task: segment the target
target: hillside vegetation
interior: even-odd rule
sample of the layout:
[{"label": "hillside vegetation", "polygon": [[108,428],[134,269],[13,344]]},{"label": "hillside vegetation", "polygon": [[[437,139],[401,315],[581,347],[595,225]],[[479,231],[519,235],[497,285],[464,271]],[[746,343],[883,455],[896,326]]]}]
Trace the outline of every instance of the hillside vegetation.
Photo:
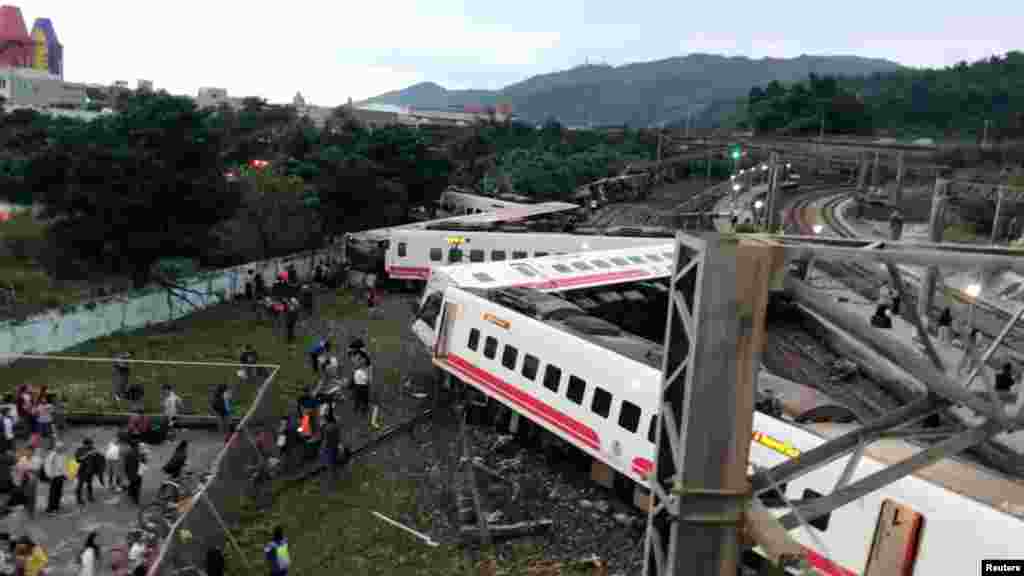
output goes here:
[{"label": "hillside vegetation", "polygon": [[614,66],[604,64],[579,66],[571,69],[535,76],[496,91],[478,90],[448,90],[434,83],[423,83],[369,99],[365,102],[427,108],[447,108],[451,106],[511,104],[515,113],[525,121],[538,125],[551,118],[568,125],[628,125],[636,127],[684,119],[689,111],[696,114],[713,102],[742,100],[753,86],[775,81],[787,83],[806,78],[808,74],[861,75],[901,69],[899,65],[890,61],[849,56],[802,56],[792,59],[729,57],[707,54],[692,54],[682,57]]},{"label": "hillside vegetation", "polygon": [[969,64],[965,62],[942,69],[902,70],[856,77],[836,75],[810,75],[805,80],[788,86],[775,82],[751,88],[745,103],[745,116],[740,123],[760,132],[776,132],[798,134],[817,134],[824,117],[825,131],[830,134],[889,134],[906,137],[982,138],[988,121],[988,136],[991,141],[1024,139],[1024,53],[1015,51]]}]

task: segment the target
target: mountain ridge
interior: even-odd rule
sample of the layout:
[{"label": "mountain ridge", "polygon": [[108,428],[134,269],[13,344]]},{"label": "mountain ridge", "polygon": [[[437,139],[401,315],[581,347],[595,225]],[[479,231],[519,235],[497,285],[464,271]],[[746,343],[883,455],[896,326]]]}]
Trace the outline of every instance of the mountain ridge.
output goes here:
[{"label": "mountain ridge", "polygon": [[366,99],[357,104],[386,104],[409,107],[446,109],[466,105],[492,106],[501,103],[511,104],[516,115],[527,122],[540,122],[553,117],[564,124],[626,124],[637,126],[685,120],[688,110],[696,115],[703,109],[718,101],[744,98],[753,86],[763,85],[775,80],[786,83],[802,80],[812,73],[823,75],[858,76],[902,70],[904,66],[889,60],[848,55],[802,55],[792,58],[725,56],[703,52],[643,62],[633,62],[614,66],[607,64],[585,64],[566,69],[535,75],[496,90],[473,89],[449,90],[437,82],[427,81]]}]

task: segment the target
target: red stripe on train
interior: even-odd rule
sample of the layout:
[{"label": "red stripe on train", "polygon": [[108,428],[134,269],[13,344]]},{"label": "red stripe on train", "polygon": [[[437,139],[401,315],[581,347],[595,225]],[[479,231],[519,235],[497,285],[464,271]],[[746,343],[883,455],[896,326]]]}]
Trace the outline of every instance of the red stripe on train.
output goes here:
[{"label": "red stripe on train", "polygon": [[486,371],[473,365],[465,359],[453,354],[449,354],[446,359],[448,364],[484,387],[505,398],[532,414],[546,421],[579,440],[594,450],[600,451],[600,442],[599,437],[593,429],[563,413],[542,401]]},{"label": "red stripe on train", "polygon": [[[483,369],[479,368],[460,356],[450,353],[445,360],[434,360],[440,363],[447,363],[451,368],[484,387],[520,406],[530,413],[548,422],[578,439],[593,449],[599,451],[600,443],[598,435],[589,427]],[[854,572],[846,569],[811,549],[804,547],[808,561],[815,570],[827,576],[859,576]],[[653,471],[654,463],[644,458],[637,457],[632,460],[632,470],[643,477]]]},{"label": "red stripe on train", "polygon": [[561,288],[567,288],[590,283],[634,279],[651,275],[648,271],[641,269],[630,270],[578,276],[564,279],[557,279],[516,284],[515,287],[536,288],[548,288],[552,289]]},{"label": "red stripe on train", "polygon": [[857,573],[840,566],[831,560],[819,554],[808,547],[804,547],[805,554],[811,566],[819,572],[828,576],[858,576]]},{"label": "red stripe on train", "polygon": [[413,279],[428,279],[430,275],[431,269],[428,267],[408,267],[394,266],[386,269],[387,275],[394,278]]}]

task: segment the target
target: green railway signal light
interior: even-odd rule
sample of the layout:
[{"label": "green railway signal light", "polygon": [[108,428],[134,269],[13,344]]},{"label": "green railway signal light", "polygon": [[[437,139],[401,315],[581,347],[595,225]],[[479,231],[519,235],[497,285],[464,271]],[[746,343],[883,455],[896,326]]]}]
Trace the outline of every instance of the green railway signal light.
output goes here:
[{"label": "green railway signal light", "polygon": [[741,156],[741,150],[739,146],[733,146],[731,150],[731,158],[734,160],[739,160]]}]

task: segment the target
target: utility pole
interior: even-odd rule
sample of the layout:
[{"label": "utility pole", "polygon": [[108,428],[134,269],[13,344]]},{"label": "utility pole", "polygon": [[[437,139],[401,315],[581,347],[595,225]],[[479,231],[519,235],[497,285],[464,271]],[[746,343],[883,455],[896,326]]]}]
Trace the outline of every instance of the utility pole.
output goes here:
[{"label": "utility pole", "polygon": [[999,233],[1001,229],[1000,223],[1002,210],[1004,201],[1005,186],[998,186],[996,191],[997,195],[997,200],[990,241],[991,244],[996,244],[999,239]]},{"label": "utility pole", "polygon": [[652,499],[645,542],[644,574],[648,576],[736,576],[738,564],[739,530],[749,498],[749,484],[746,476],[752,432],[754,392],[764,342],[769,285],[773,277],[785,268],[782,245],[733,240],[714,233],[695,238],[679,232],[676,238],[676,259],[669,302],[655,468],[650,481]]},{"label": "utility pole", "polygon": [[770,159],[769,170],[769,185],[766,210],[766,231],[771,234],[774,229],[774,225],[778,188],[778,174],[781,167],[779,163],[778,153],[772,152]]},{"label": "utility pole", "polygon": [[988,148],[988,133],[990,124],[990,120],[986,119],[984,123],[984,127],[982,145],[983,150]]},{"label": "utility pole", "polygon": [[[941,243],[944,231],[945,217],[945,209],[948,199],[949,181],[937,178],[934,187],[929,226],[929,242],[936,243]],[[920,285],[920,292],[918,298],[918,313],[921,318],[928,318],[934,302],[934,296],[938,272],[938,268],[934,266],[928,266],[925,270],[925,274]]]}]

